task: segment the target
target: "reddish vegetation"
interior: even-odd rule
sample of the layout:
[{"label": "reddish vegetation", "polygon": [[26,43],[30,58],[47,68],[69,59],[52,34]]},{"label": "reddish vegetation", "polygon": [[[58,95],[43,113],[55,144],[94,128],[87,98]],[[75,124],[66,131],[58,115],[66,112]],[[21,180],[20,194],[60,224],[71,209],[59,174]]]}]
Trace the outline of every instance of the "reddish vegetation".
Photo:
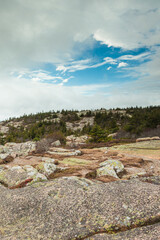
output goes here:
[{"label": "reddish vegetation", "polygon": [[25,187],[27,184],[33,180],[33,178],[29,178],[31,179],[27,179],[23,182],[13,187],[10,187],[10,189],[13,189]]}]

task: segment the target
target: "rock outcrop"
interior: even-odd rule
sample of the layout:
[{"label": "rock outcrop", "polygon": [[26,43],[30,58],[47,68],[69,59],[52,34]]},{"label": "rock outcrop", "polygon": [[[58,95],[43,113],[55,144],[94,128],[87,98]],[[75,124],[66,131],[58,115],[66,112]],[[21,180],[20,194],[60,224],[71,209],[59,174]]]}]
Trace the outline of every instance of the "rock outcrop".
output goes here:
[{"label": "rock outcrop", "polygon": [[100,164],[101,168],[98,168],[97,171],[97,175],[98,177],[103,176],[107,176],[105,175],[111,176],[117,178],[118,178],[118,174],[122,173],[124,171],[124,167],[122,163],[120,161],[116,160],[108,160],[104,162],[103,162]]},{"label": "rock outcrop", "polygon": [[52,149],[51,147],[47,153],[52,154],[50,155],[54,155],[69,156],[77,156],[82,154],[80,150],[71,149],[67,149],[61,148],[52,147]]},{"label": "rock outcrop", "polygon": [[160,140],[160,137],[158,136],[153,136],[155,137],[150,137],[140,138],[136,139],[136,142],[148,141],[155,140]]},{"label": "rock outcrop", "polygon": [[80,146],[86,144],[87,140],[89,140],[89,136],[87,135],[83,135],[78,137],[74,135],[69,135],[71,136],[67,136],[66,139],[66,145],[71,147],[75,147]]},{"label": "rock outcrop", "polygon": [[12,153],[1,153],[0,156],[0,164],[3,164],[13,161],[14,157],[14,154]]},{"label": "rock outcrop", "polygon": [[55,240],[68,240],[93,239],[97,240],[110,239],[146,239],[148,240],[159,239],[160,205],[160,201],[159,197],[160,193],[160,181],[149,183],[138,180],[120,181],[108,183],[92,182],[83,178],[71,177],[63,178],[41,183],[35,183],[28,187],[12,190],[0,185],[0,194],[1,198],[0,205],[0,220],[1,224],[0,229],[0,239],[7,240],[41,239],[46,240],[50,239]]},{"label": "rock outcrop", "polygon": [[94,123],[94,117],[83,117],[81,120],[73,122],[66,122],[66,125],[67,129],[71,129],[75,131],[79,129],[80,130],[81,130],[85,127],[84,126],[90,125],[91,127]]},{"label": "rock outcrop", "polygon": [[61,142],[58,140],[56,141],[55,141],[50,145],[53,147],[57,147],[61,146]]},{"label": "rock outcrop", "polygon": [[41,163],[36,167],[38,171],[48,177],[49,176],[55,172],[56,172],[57,168],[57,166],[53,163],[43,162]]},{"label": "rock outcrop", "polygon": [[5,167],[0,171],[0,183],[1,183],[9,188],[16,188],[23,187],[30,183],[42,181],[46,181],[47,179],[44,175],[40,173],[34,168],[31,166],[27,165],[22,167],[21,166],[17,166],[9,168]]},{"label": "rock outcrop", "polygon": [[0,145],[0,154],[16,155],[13,157],[18,156],[27,156],[28,154],[36,151],[36,143],[31,141],[27,141],[29,142],[21,143],[7,143],[3,146],[4,145]]},{"label": "rock outcrop", "polygon": [[9,127],[5,126],[4,126],[0,124],[0,133],[3,134],[7,134],[9,131]]}]

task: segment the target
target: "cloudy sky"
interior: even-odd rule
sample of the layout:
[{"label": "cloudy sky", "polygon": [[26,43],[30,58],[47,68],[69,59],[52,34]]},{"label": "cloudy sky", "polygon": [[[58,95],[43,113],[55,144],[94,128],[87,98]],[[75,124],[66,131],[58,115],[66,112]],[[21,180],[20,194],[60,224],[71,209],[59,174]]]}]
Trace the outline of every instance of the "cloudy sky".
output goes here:
[{"label": "cloudy sky", "polygon": [[65,109],[87,109],[135,106],[160,105],[160,0],[44,0],[0,0],[0,120],[15,116],[42,111]]}]

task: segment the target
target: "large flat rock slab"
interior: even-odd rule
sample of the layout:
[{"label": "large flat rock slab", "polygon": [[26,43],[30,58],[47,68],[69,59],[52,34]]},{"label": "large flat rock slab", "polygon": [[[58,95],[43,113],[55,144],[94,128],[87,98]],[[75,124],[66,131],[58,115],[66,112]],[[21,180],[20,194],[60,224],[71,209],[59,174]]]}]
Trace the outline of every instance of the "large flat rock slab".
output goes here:
[{"label": "large flat rock slab", "polygon": [[52,147],[52,149],[51,147],[47,153],[51,154],[52,155],[68,156],[78,156],[82,154],[80,150],[71,149],[67,149],[61,148]]},{"label": "large flat rock slab", "polygon": [[[24,188],[12,190],[0,185],[0,194],[1,198],[0,205],[0,239],[10,240],[19,239],[30,239],[59,240],[84,239],[93,236],[97,233],[104,232],[112,237],[114,232],[120,232],[125,230],[126,234],[128,229],[132,240],[132,230],[129,229],[140,227],[148,224],[152,224],[160,220],[160,185],[152,183],[144,182],[137,180],[121,181],[106,183],[92,182],[83,178],[71,177],[64,177],[50,181],[41,183],[36,183],[30,186]],[[141,240],[146,238],[137,238]]]}]

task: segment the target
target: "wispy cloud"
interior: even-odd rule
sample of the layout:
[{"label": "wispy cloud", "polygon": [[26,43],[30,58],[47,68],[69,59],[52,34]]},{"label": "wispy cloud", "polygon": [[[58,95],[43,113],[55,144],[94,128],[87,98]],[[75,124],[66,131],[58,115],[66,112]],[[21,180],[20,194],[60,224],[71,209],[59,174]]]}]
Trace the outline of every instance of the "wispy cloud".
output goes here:
[{"label": "wispy cloud", "polygon": [[34,82],[50,83],[54,84],[56,83],[60,84],[64,85],[63,84],[68,82],[69,80],[70,79],[74,77],[72,76],[71,76],[67,78],[66,78],[62,76],[57,76],[59,75],[53,76],[54,75],[50,73],[50,72],[42,70],[33,71],[29,70],[25,70],[17,72],[16,71],[11,73],[11,75],[12,75],[18,78],[19,79],[28,79]]},{"label": "wispy cloud", "polygon": [[[127,67],[129,64],[125,62],[124,61],[142,61],[146,59],[149,59],[150,55],[149,51],[148,53],[144,53],[136,55],[123,55],[117,58],[106,57],[100,62],[96,63],[95,64],[94,59],[85,59],[76,61],[72,61],[65,65],[58,65],[56,69],[56,71],[59,71],[63,73],[67,72],[74,72],[87,69],[96,68],[100,67],[107,64],[112,65],[117,65],[117,68]],[[107,69],[108,70],[109,70],[113,67],[109,66]],[[123,61],[121,61],[122,59]]]},{"label": "wispy cloud", "polygon": [[117,67],[118,68],[120,68],[128,66],[129,65],[125,62],[120,62]]},{"label": "wispy cloud", "polygon": [[106,69],[109,71],[112,67],[110,66]]},{"label": "wispy cloud", "polygon": [[124,55],[118,58],[120,60],[126,60],[130,61],[135,60],[142,60],[150,58],[151,54],[150,52],[146,52],[148,53],[144,53],[136,55]]},{"label": "wispy cloud", "polygon": [[65,65],[61,65],[57,66],[56,71],[67,72],[65,71],[72,72],[73,72],[81,70],[89,69],[93,68],[97,68],[107,64],[113,64],[111,65],[117,64],[117,60],[110,57],[105,57],[102,62],[96,63],[94,63],[94,59],[88,59],[76,61],[73,61],[68,64],[64,66]]},{"label": "wispy cloud", "polygon": [[83,70],[90,67],[91,61],[91,59],[84,59],[86,60],[73,61],[66,65],[67,66],[61,65],[57,66],[56,71],[60,71],[64,72],[68,71],[70,72],[74,72],[79,70]]}]

